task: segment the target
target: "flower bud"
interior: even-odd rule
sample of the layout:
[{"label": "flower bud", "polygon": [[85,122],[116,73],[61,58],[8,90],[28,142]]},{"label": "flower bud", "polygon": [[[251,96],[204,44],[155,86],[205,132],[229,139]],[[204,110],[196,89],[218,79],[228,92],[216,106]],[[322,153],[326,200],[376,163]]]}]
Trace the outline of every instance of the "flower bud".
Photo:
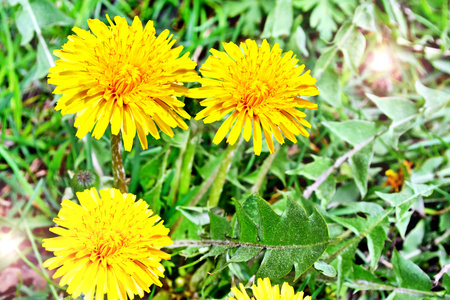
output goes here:
[{"label": "flower bud", "polygon": [[80,171],[75,173],[71,180],[71,187],[74,193],[81,192],[82,192],[87,189],[94,187],[98,189],[100,188],[100,181],[99,177],[95,172],[87,170],[83,170],[85,171]]}]

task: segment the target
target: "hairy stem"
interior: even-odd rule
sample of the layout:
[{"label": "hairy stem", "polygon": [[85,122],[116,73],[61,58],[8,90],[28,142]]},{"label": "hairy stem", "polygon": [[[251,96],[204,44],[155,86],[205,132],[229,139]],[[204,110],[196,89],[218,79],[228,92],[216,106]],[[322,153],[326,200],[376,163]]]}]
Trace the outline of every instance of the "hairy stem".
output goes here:
[{"label": "hairy stem", "polygon": [[315,243],[310,245],[290,245],[280,246],[260,244],[254,243],[240,242],[236,242],[228,240],[175,240],[173,244],[165,248],[193,247],[221,246],[225,246],[231,248],[241,247],[248,248],[274,249],[300,249],[309,248],[320,245],[328,244],[328,241]]},{"label": "hairy stem", "polygon": [[238,147],[241,143],[242,139],[232,145],[228,144],[225,156],[222,161],[212,187],[210,195],[208,201],[208,206],[213,207],[218,206],[220,198],[226,178],[226,176],[233,160],[236,151]]},{"label": "hairy stem", "polygon": [[119,189],[123,193],[127,193],[128,189],[127,189],[125,173],[122,160],[121,139],[120,133],[116,135],[111,134],[111,145],[112,165],[112,169],[114,180],[114,186]]}]

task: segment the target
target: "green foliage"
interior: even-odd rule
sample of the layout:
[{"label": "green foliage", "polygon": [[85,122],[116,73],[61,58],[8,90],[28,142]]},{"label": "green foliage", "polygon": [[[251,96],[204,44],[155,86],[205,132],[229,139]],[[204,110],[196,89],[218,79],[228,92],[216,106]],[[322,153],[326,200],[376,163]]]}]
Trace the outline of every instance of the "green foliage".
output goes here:
[{"label": "green foliage", "polygon": [[[232,157],[226,155],[225,144],[216,145],[211,142],[221,122],[206,124],[191,119],[188,131],[176,130],[174,139],[163,135],[161,141],[148,137],[149,149],[141,150],[138,141],[132,152],[122,155],[130,191],[147,202],[170,229],[175,244],[170,250],[173,260],[167,264],[163,287],[154,289],[149,298],[222,299],[229,295],[231,285],[241,282],[246,286],[253,276],[271,277],[276,285],[286,281],[316,299],[449,299],[450,287],[449,265],[450,207],[450,112],[449,13],[447,0],[404,1],[400,0],[365,1],[291,0],[93,1],[11,0],[0,3],[0,231],[21,242],[20,252],[5,255],[0,248],[0,271],[17,266],[34,270],[48,283],[41,293],[24,283],[12,288],[16,297],[32,299],[66,296],[64,289],[52,284],[40,261],[50,256],[38,246],[46,236],[63,198],[74,199],[70,175],[83,170],[93,170],[100,179],[100,187],[112,187],[109,132],[98,141],[88,136],[81,140],[75,137],[73,118],[54,111],[56,98],[45,78],[55,58],[51,53],[66,42],[73,25],[87,30],[87,18],[105,19],[105,14],[125,16],[129,22],[137,15],[145,22],[152,19],[158,32],[168,28],[181,46],[202,66],[210,48],[222,49],[222,42],[267,39],[270,44],[278,43],[284,51],[292,50],[316,79],[321,95],[308,99],[319,104],[317,111],[306,110],[311,127],[309,138],[299,136],[296,145],[286,140],[271,157],[264,142],[261,157],[253,155],[251,142],[238,145]],[[211,189],[224,159],[230,163],[221,176],[224,181],[221,191]],[[201,109],[197,100],[185,98],[186,110],[192,117]],[[401,178],[395,189],[385,172],[390,169]],[[218,207],[207,205],[211,194],[217,194]],[[380,60],[375,57],[383,51],[388,55]],[[411,170],[405,167],[404,160],[412,163]]]},{"label": "green foliage", "polygon": [[262,250],[266,251],[255,275],[260,278],[268,277],[273,280],[281,278],[287,274],[295,266],[295,280],[315,263],[326,249],[329,240],[327,224],[316,209],[308,218],[304,209],[295,201],[288,199],[285,210],[281,216],[275,213],[266,201],[257,196],[250,196],[241,203],[234,199],[236,211],[236,221],[233,231],[227,220],[210,212],[210,241],[204,243],[212,246],[208,252],[204,253],[201,259],[222,254],[226,252],[230,257],[227,261],[217,272],[231,263],[244,262],[256,257]]}]

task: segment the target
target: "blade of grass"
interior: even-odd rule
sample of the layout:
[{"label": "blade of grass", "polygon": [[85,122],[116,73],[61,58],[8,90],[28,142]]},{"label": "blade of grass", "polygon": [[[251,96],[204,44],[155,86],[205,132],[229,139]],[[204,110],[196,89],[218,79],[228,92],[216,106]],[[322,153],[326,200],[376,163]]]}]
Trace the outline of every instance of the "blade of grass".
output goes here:
[{"label": "blade of grass", "polygon": [[[28,195],[33,195],[34,192],[32,188],[28,182],[21,173],[19,168],[13,159],[2,145],[0,145],[0,156],[4,158],[7,163],[11,168],[17,180]],[[51,218],[52,214],[52,213],[48,206],[45,203],[40,197],[36,197],[35,201],[38,208],[44,213]]]},{"label": "blade of grass", "polygon": [[2,5],[0,5],[0,14],[2,22],[2,30],[5,34],[6,38],[7,60],[8,75],[9,89],[13,94],[13,100],[12,104],[14,120],[19,131],[22,126],[22,102],[21,95],[18,78],[15,72],[15,68],[14,61],[15,61],[14,54],[15,52],[13,46],[10,29],[7,22],[8,19],[6,14]]}]

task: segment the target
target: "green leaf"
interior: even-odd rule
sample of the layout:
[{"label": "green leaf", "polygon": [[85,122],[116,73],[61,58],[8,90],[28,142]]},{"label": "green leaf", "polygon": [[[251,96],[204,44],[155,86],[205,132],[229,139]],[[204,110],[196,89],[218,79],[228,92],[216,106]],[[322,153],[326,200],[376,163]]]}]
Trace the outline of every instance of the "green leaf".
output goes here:
[{"label": "green leaf", "polygon": [[450,100],[450,94],[439,90],[431,89],[423,85],[420,81],[416,81],[415,84],[416,91],[425,99],[425,106],[424,104],[425,112],[425,117],[429,117],[436,112],[440,110],[447,105]]},{"label": "green leaf", "polygon": [[355,240],[356,244],[365,237],[367,238],[369,251],[371,259],[371,267],[375,269],[384,247],[384,244],[387,238],[387,234],[389,227],[389,222],[387,217],[392,213],[392,209],[388,209],[375,215],[364,218],[358,216],[355,218],[346,218],[330,215],[328,216],[333,220],[354,232],[359,240]]},{"label": "green leaf", "polygon": [[372,160],[373,154],[373,141],[359,151],[349,159],[349,162],[354,176],[355,182],[361,194],[361,197],[364,198],[367,192],[367,184],[369,173],[368,171]]},{"label": "green leaf", "polygon": [[378,97],[374,95],[370,94],[366,94],[369,99],[374,102],[381,111],[392,120],[396,122],[401,121],[410,117],[417,114],[418,111],[416,106],[413,102],[409,100],[404,98],[392,97]]},{"label": "green leaf", "polygon": [[351,121],[337,122],[323,122],[323,124],[339,137],[354,146],[361,143],[374,136],[380,131],[373,122],[370,122],[358,120],[349,120]]},{"label": "green leaf", "polygon": [[[49,60],[41,43],[39,41],[37,49],[37,67],[36,72],[34,76],[35,79],[40,79],[48,75],[49,69],[51,66],[49,62]],[[58,58],[51,54],[52,57],[54,61]]]},{"label": "green leaf", "polygon": [[412,212],[408,212],[411,207],[419,196],[429,196],[437,186],[431,185],[417,184],[413,184],[406,182],[408,187],[404,189],[401,193],[387,193],[375,192],[380,198],[386,201],[391,204],[395,208],[396,212],[396,225],[400,233],[403,238],[405,237],[405,233],[406,227],[409,222],[409,218]]},{"label": "green leaf", "polygon": [[[417,251],[423,240],[425,232],[425,224],[424,220],[420,220],[418,224],[408,233],[403,244],[403,248],[401,252],[404,253],[409,254],[414,252]],[[419,252],[420,254],[420,249]]]},{"label": "green leaf", "polygon": [[[229,253],[233,255],[221,269],[231,263],[247,261],[257,256],[261,251],[265,250],[262,261],[256,275],[258,277],[276,279],[283,277],[294,267],[296,279],[317,261],[325,250],[329,242],[328,227],[322,216],[316,210],[308,217],[304,209],[298,204],[292,200],[287,200],[285,211],[281,216],[275,213],[269,204],[259,197],[252,195],[244,201],[243,206],[236,200],[234,200],[236,211],[238,229],[236,238],[237,242],[230,241],[223,242],[223,237],[228,238],[225,233],[229,229],[224,225],[225,219],[210,215],[212,221],[210,229],[216,232],[210,236],[221,238],[210,243],[215,246],[209,252],[214,251],[214,255],[222,253],[223,247],[227,247]],[[203,257],[213,256],[213,254],[207,253]],[[219,229],[220,225],[227,229]]]},{"label": "green leaf", "polygon": [[417,265],[410,261],[400,256],[396,249],[394,250],[392,258],[392,262],[393,266],[396,276],[397,282],[400,287],[413,289],[415,290],[430,291],[431,287],[431,281],[427,274],[420,269]]},{"label": "green leaf", "polygon": [[211,212],[209,212],[210,225],[210,229],[211,239],[216,240],[226,240],[226,236],[230,230],[231,228],[229,223],[226,219],[226,218],[219,216]]},{"label": "green leaf", "polygon": [[268,38],[272,37],[276,38],[282,36],[289,36],[293,21],[293,16],[292,5],[291,0],[276,0],[276,4],[274,9],[270,11],[265,24],[263,34],[262,32],[261,38]]},{"label": "green leaf", "polygon": [[345,23],[339,30],[336,36],[334,41],[339,45],[342,52],[343,52],[346,63],[355,74],[359,74],[358,69],[365,50],[366,45],[366,41],[364,35],[351,23]]},{"label": "green leaf", "polygon": [[353,23],[359,27],[360,27],[366,30],[376,32],[377,30],[375,23],[375,17],[374,4],[369,2],[365,2],[356,8],[353,19]]},{"label": "green leaf", "polygon": [[292,37],[296,45],[303,56],[307,57],[309,56],[309,52],[306,46],[307,37],[302,27],[300,26],[298,26],[295,32]]},{"label": "green leaf", "polygon": [[289,170],[289,165],[290,161],[288,158],[288,147],[282,147],[276,152],[275,157],[271,165],[270,166],[270,172],[277,176],[283,183],[284,186],[286,186],[285,173],[288,168]]},{"label": "green leaf", "polygon": [[435,60],[431,61],[432,65],[437,69],[445,73],[450,74],[450,62],[447,60]]},{"label": "green leaf", "polygon": [[337,55],[338,50],[337,46],[330,46],[324,51],[318,59],[315,65],[313,74],[314,74],[316,78],[320,78],[325,70],[326,70],[331,63]]},{"label": "green leaf", "polygon": [[66,142],[59,146],[59,147],[55,152],[52,159],[51,160],[48,165],[48,170],[47,177],[50,181],[54,179],[54,175],[59,171],[65,152],[70,142],[71,141],[66,141]]},{"label": "green leaf", "polygon": [[336,277],[337,273],[336,269],[332,266],[320,260],[315,263],[314,264],[314,268],[320,271],[324,276],[331,277]]},{"label": "green leaf", "polygon": [[336,191],[336,178],[333,176],[329,176],[321,185],[315,192],[317,197],[321,200],[322,200],[321,205],[324,208],[326,208],[328,204],[332,199]]},{"label": "green leaf", "polygon": [[207,208],[199,207],[188,207],[178,206],[177,209],[178,210],[188,219],[193,223],[197,225],[202,225],[209,224],[210,221]]},{"label": "green leaf", "polygon": [[309,179],[314,180],[318,178],[321,174],[333,164],[333,160],[330,159],[330,158],[311,155],[313,157],[314,161],[310,163],[305,165],[301,165],[298,169],[290,170],[286,171],[286,174],[293,175],[301,175]]},{"label": "green leaf", "polygon": [[39,28],[44,28],[51,27],[55,25],[59,25],[64,26],[72,25],[74,21],[61,12],[58,8],[55,7],[53,3],[47,0],[35,0],[30,2],[31,9],[34,15],[32,17],[27,9],[21,9],[16,18],[16,24],[18,29],[22,36],[21,45],[24,45],[30,42],[33,37],[34,31],[35,33],[35,28],[32,21],[35,16]]},{"label": "green leaf", "polygon": [[292,5],[291,0],[277,0],[274,12],[275,12],[275,20],[273,26],[272,35],[273,37],[286,36],[290,35],[290,31],[293,21],[293,16]]},{"label": "green leaf", "polygon": [[333,67],[328,67],[323,73],[320,79],[317,83],[317,86],[320,92],[319,96],[323,99],[329,104],[335,107],[341,107],[342,105],[341,89],[339,76]]}]

